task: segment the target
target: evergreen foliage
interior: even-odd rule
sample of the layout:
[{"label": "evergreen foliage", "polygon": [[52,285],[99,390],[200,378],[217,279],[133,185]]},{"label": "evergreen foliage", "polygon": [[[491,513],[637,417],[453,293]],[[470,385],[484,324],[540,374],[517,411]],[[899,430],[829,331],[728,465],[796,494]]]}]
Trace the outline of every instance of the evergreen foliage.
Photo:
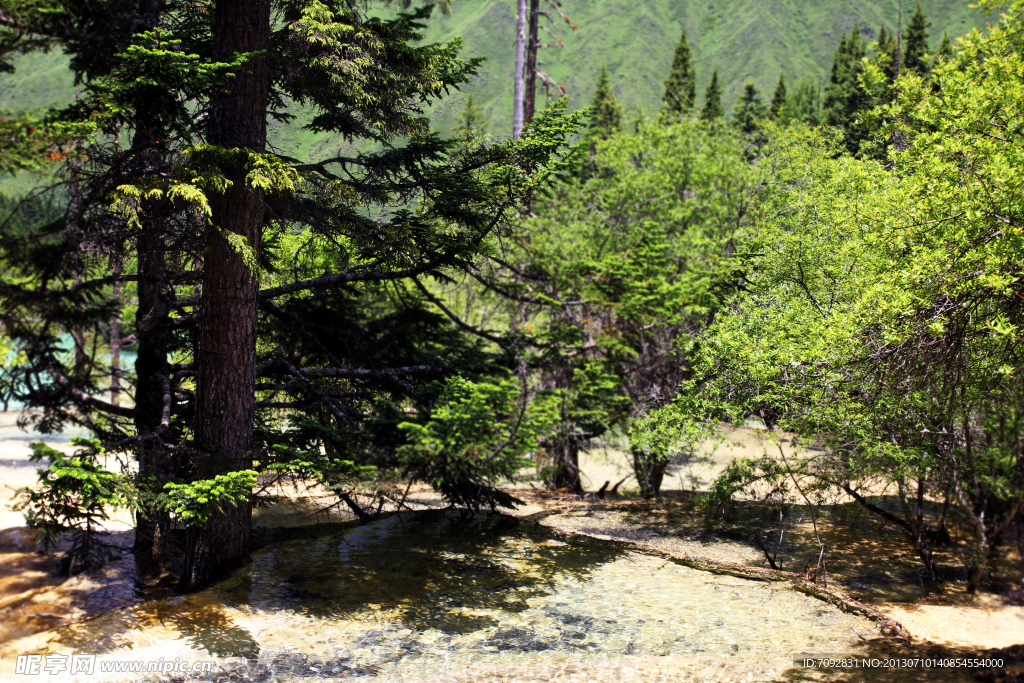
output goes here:
[{"label": "evergreen foliage", "polygon": [[712,77],[705,94],[705,101],[704,106],[701,112],[701,119],[708,121],[718,119],[724,117],[724,108],[722,102],[722,89],[719,81],[717,69],[713,71]]},{"label": "evergreen foliage", "polygon": [[762,101],[760,94],[752,81],[748,80],[745,84],[740,97],[734,108],[732,122],[744,136],[752,136],[760,130],[760,122],[768,116],[768,110]]},{"label": "evergreen foliage", "polygon": [[696,72],[691,50],[687,42],[686,32],[684,28],[674,54],[671,71],[665,82],[665,89],[661,111],[661,118],[683,115],[693,110],[696,100]]},{"label": "evergreen foliage", "polygon": [[921,75],[926,75],[929,69],[928,54],[928,29],[930,25],[923,12],[919,1],[904,34],[903,47],[903,67]]},{"label": "evergreen foliage", "polygon": [[952,42],[949,37],[947,32],[943,32],[942,40],[938,49],[937,50],[933,59],[933,64],[939,60],[945,60],[951,58],[954,53]]},{"label": "evergreen foliage", "polygon": [[784,79],[784,74],[780,74],[779,80],[774,92],[772,98],[769,108],[769,118],[775,120],[779,118],[787,100],[787,91]]},{"label": "evergreen foliage", "polygon": [[[349,2],[273,2],[279,20],[270,25],[270,1],[245,5],[225,0],[212,18],[205,5],[190,2],[144,3],[141,16],[134,5],[62,6],[60,34],[50,41],[70,52],[83,94],[53,121],[77,134],[60,153],[71,154],[62,188],[71,199],[58,223],[25,234],[6,229],[2,237],[0,323],[27,360],[18,367],[18,400],[43,411],[35,426],[48,432],[74,422],[95,431],[104,445],[138,458],[142,509],[136,547],[146,550],[175,509],[192,515],[182,586],[194,590],[248,554],[250,500],[210,510],[189,505],[249,471],[268,472],[323,449],[340,462],[377,466],[378,472],[410,465],[395,454],[405,438],[397,426],[413,417],[427,422],[438,396],[436,381],[470,363],[478,380],[504,374],[508,356],[484,353],[443,315],[427,312],[421,278],[445,278],[472,265],[511,229],[520,204],[554,169],[550,162],[578,121],[561,104],[544,111],[521,142],[469,147],[433,135],[423,108],[469,80],[480,60],[461,60],[458,41],[432,45],[421,40],[429,6],[383,18]],[[138,299],[135,406],[112,404],[96,396],[110,384],[111,370],[102,353],[121,304],[111,288]],[[367,151],[301,164],[265,149],[267,119],[290,120],[295,104],[308,109],[310,131],[344,137]],[[486,460],[459,502],[486,493],[486,476]],[[100,51],[83,36],[98,22],[109,45]],[[265,35],[245,28],[260,23],[265,12]],[[68,336],[74,341],[74,354],[62,350]],[[172,510],[159,495],[171,490]]]},{"label": "evergreen foliage", "polygon": [[39,532],[37,537],[45,552],[53,551],[64,536],[70,536],[70,545],[62,560],[63,570],[70,576],[76,568],[86,569],[102,563],[112,554],[112,546],[99,538],[103,523],[109,519],[109,513],[116,508],[136,509],[135,494],[128,477],[108,471],[98,460],[104,450],[98,441],[76,438],[71,441],[77,451],[69,456],[40,442],[33,443],[31,461],[37,463],[45,462],[45,466],[37,470],[38,487],[20,489],[15,509],[23,511],[28,525]]},{"label": "evergreen foliage", "polygon": [[786,101],[777,120],[784,123],[797,122],[813,126],[818,125],[821,121],[821,114],[819,106],[819,85],[812,78],[806,77],[799,80],[787,95]]},{"label": "evergreen foliage", "polygon": [[588,138],[592,141],[607,139],[620,130],[622,121],[622,109],[609,82],[609,75],[606,65],[602,64],[595,86],[595,90],[590,107],[590,120]]},{"label": "evergreen foliage", "polygon": [[457,119],[457,123],[452,133],[461,140],[469,141],[485,137],[487,133],[487,120],[485,114],[476,106],[474,96],[471,92],[467,97],[464,106]]},{"label": "evergreen foliage", "polygon": [[[520,503],[502,486],[533,465],[547,486],[584,494],[579,455],[598,438],[622,438],[642,497],[659,497],[670,460],[721,434],[721,425],[757,418],[772,439],[790,438],[794,457],[736,459],[713,485],[705,502],[720,504],[740,494],[785,502],[793,484],[808,503],[846,495],[900,529],[935,585],[949,578],[932,550],[946,520],[956,516],[974,536],[957,542],[970,590],[978,589],[1007,535],[1021,533],[1024,325],[1022,101],[1024,0],[1014,0],[998,26],[943,45],[927,65],[928,24],[919,4],[905,36],[904,63],[889,28],[868,48],[858,26],[840,41],[822,108],[820,84],[808,76],[787,86],[781,74],[769,107],[749,80],[726,126],[717,69],[695,117],[695,71],[684,31],[658,119],[624,127],[608,69],[601,67],[582,145],[563,149],[582,121],[562,102],[541,112],[520,141],[489,141],[483,115],[470,94],[450,141],[433,134],[426,111],[472,78],[480,62],[459,57],[459,44],[422,41],[429,7],[381,13],[345,0],[219,0],[214,15],[195,2],[61,3],[31,1],[5,6],[0,34],[0,71],[17,51],[64,49],[80,80],[81,96],[58,113],[0,120],[0,172],[55,171],[53,188],[21,198],[0,197],[0,396],[39,410],[23,417],[43,433],[78,424],[95,433],[72,457],[35,443],[33,459],[48,463],[20,504],[48,547],[71,534],[67,571],[101,562],[106,550],[96,531],[116,506],[137,512],[136,551],[171,553],[158,543],[175,524],[189,534],[181,588],[195,589],[246,558],[255,483],[277,475],[329,491],[362,521],[401,506],[412,482],[427,482],[453,506],[493,509]],[[310,132],[347,139],[347,146],[306,164],[279,153],[266,140],[267,121],[291,122],[300,104]],[[112,473],[100,465],[104,453],[135,458],[137,474]],[[115,372],[110,354],[129,345],[138,352],[134,372]],[[892,490],[892,509],[872,504],[864,490]],[[105,399],[121,379],[132,402]],[[945,500],[941,521],[930,513],[928,501]]]},{"label": "evergreen foliage", "polygon": [[847,149],[852,153],[857,153],[861,144],[868,136],[868,131],[856,121],[872,104],[871,96],[861,87],[860,76],[863,70],[862,60],[866,55],[866,46],[862,38],[859,25],[855,24],[848,37],[844,32],[834,58],[829,85],[826,91],[822,107],[824,122],[828,125],[841,129],[845,133]]}]

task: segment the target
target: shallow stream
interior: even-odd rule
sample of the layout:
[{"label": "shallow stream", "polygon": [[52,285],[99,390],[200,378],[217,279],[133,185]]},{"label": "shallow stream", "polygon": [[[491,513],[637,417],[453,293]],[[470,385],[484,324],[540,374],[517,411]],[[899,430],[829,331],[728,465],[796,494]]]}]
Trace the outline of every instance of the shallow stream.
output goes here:
[{"label": "shallow stream", "polygon": [[[271,531],[249,565],[225,582],[203,593],[146,602],[135,608],[59,629],[48,651],[96,653],[116,658],[215,659],[218,668],[207,680],[492,680],[554,680],[551,671],[581,671],[579,680],[626,680],[620,667],[645,663],[670,673],[636,680],[684,680],[671,674],[674,665],[691,672],[696,665],[741,674],[736,680],[758,680],[789,668],[794,652],[847,653],[878,634],[872,622],[785,587],[690,569],[665,558],[592,543],[560,541],[543,528],[502,516],[470,515],[457,512],[430,512],[394,516],[365,526],[327,525]],[[585,667],[605,666],[606,677]],[[521,672],[510,678],[494,672]]]}]

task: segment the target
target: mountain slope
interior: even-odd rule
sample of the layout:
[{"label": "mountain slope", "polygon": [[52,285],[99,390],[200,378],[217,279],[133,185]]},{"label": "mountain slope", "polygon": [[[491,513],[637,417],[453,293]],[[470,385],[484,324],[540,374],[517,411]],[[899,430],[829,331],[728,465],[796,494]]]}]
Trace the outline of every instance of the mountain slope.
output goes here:
[{"label": "mountain slope", "polygon": [[[781,72],[791,84],[808,74],[826,85],[832,58],[842,34],[859,21],[866,36],[872,39],[883,22],[891,29],[897,24],[898,0],[563,0],[565,10],[579,27],[575,32],[562,23],[555,30],[563,39],[566,47],[541,50],[539,67],[567,87],[573,108],[587,105],[600,64],[607,63],[616,93],[626,110],[657,111],[674,49],[684,27],[697,65],[699,104],[713,69],[717,68],[725,90],[723,100],[728,112],[745,80],[752,77],[767,101]],[[492,134],[507,135],[510,131],[515,0],[453,0],[453,13],[444,17],[437,11],[425,34],[432,41],[463,36],[466,55],[488,57],[474,82],[434,109],[436,129],[447,134],[468,92],[472,92],[488,116]],[[64,56],[56,52],[22,57],[16,73],[0,75],[0,109],[34,109],[59,105],[74,98],[75,90]],[[931,43],[936,48],[944,29],[954,38],[984,24],[987,18],[960,0],[921,0],[931,25]],[[317,155],[340,144],[292,126],[271,125],[271,141],[279,150],[303,159]],[[904,23],[914,10],[911,0],[904,1]],[[542,32],[542,41],[554,40]]]},{"label": "mountain slope", "polygon": [[[602,62],[607,64],[617,96],[627,109],[657,110],[678,38],[685,27],[697,66],[699,103],[715,67],[725,88],[723,100],[729,112],[746,78],[753,78],[765,99],[769,99],[781,71],[791,84],[804,75],[813,76],[826,86],[832,59],[842,34],[859,21],[865,36],[872,40],[883,23],[891,30],[897,24],[898,0],[634,0],[564,0],[564,8],[579,28],[574,32],[562,23],[556,30],[567,47],[540,51],[541,69],[566,86],[575,106],[586,105]],[[493,131],[503,133],[510,128],[515,4],[512,0],[455,0],[451,15],[434,17],[426,37],[433,40],[463,35],[467,54],[489,57],[473,89],[478,104],[487,112]],[[922,7],[932,25],[930,30],[932,46],[937,47],[944,29],[954,38],[986,23],[986,17],[960,0],[922,0]],[[460,105],[461,97],[437,110],[438,129],[446,130]],[[910,0],[905,0],[903,10],[906,23],[915,8]]]}]

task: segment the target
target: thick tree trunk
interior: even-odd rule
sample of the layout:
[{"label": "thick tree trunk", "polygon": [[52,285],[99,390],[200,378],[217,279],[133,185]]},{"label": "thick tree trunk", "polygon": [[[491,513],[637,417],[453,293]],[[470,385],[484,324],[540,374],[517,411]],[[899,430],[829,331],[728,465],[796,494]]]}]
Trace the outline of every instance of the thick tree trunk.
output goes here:
[{"label": "thick tree trunk", "polygon": [[556,489],[563,488],[570,488],[574,493],[583,494],[583,489],[580,476],[579,459],[579,446],[576,439],[569,435],[564,438],[559,445],[559,452],[557,466],[552,483]]},{"label": "thick tree trunk", "polygon": [[[252,467],[250,448],[253,433],[257,303],[258,287],[257,275],[246,263],[259,253],[264,212],[262,193],[247,184],[244,160],[234,167],[224,169],[232,184],[223,195],[211,196],[213,230],[210,235],[203,270],[201,329],[196,362],[197,376],[195,438],[203,459],[192,462],[191,479],[196,480]],[[266,57],[255,57],[226,82],[227,92],[213,96],[208,142],[229,149],[243,148],[263,153],[266,142],[266,115],[269,80]],[[250,539],[251,505],[242,501],[235,507],[227,506],[223,513],[214,514],[204,526],[189,528],[184,569],[179,586],[186,591],[201,588],[248,560]],[[216,5],[213,33],[216,54],[224,57],[267,50],[270,31],[270,0],[219,0]],[[249,250],[239,249],[224,238],[226,233],[243,237]]]},{"label": "thick tree trunk", "polygon": [[536,110],[536,81],[539,21],[540,12],[539,7],[539,0],[530,0],[529,17],[529,25],[525,59],[525,86],[523,119],[524,125],[528,125],[533,120]]},{"label": "thick tree trunk", "polygon": [[641,496],[646,499],[660,497],[660,490],[668,464],[668,460],[647,454],[640,450],[635,449],[632,451],[635,476],[639,485]]}]

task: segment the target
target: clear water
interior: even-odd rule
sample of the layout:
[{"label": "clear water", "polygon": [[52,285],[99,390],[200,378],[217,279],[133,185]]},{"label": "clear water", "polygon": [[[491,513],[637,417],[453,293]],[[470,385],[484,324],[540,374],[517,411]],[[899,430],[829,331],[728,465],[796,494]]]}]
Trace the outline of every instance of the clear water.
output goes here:
[{"label": "clear water", "polygon": [[238,680],[564,680],[633,680],[641,680],[689,680],[679,673],[709,666],[721,675],[730,665],[738,680],[762,680],[789,668],[794,652],[845,653],[877,633],[871,622],[781,586],[692,570],[659,556],[641,554],[606,545],[559,541],[539,527],[505,517],[439,512],[391,517],[365,526],[325,526],[277,530],[254,555],[252,564],[211,590],[194,595],[149,602],[122,616],[111,615],[68,629],[62,643],[76,651],[103,651],[138,658],[157,652],[168,658],[215,659]]}]

